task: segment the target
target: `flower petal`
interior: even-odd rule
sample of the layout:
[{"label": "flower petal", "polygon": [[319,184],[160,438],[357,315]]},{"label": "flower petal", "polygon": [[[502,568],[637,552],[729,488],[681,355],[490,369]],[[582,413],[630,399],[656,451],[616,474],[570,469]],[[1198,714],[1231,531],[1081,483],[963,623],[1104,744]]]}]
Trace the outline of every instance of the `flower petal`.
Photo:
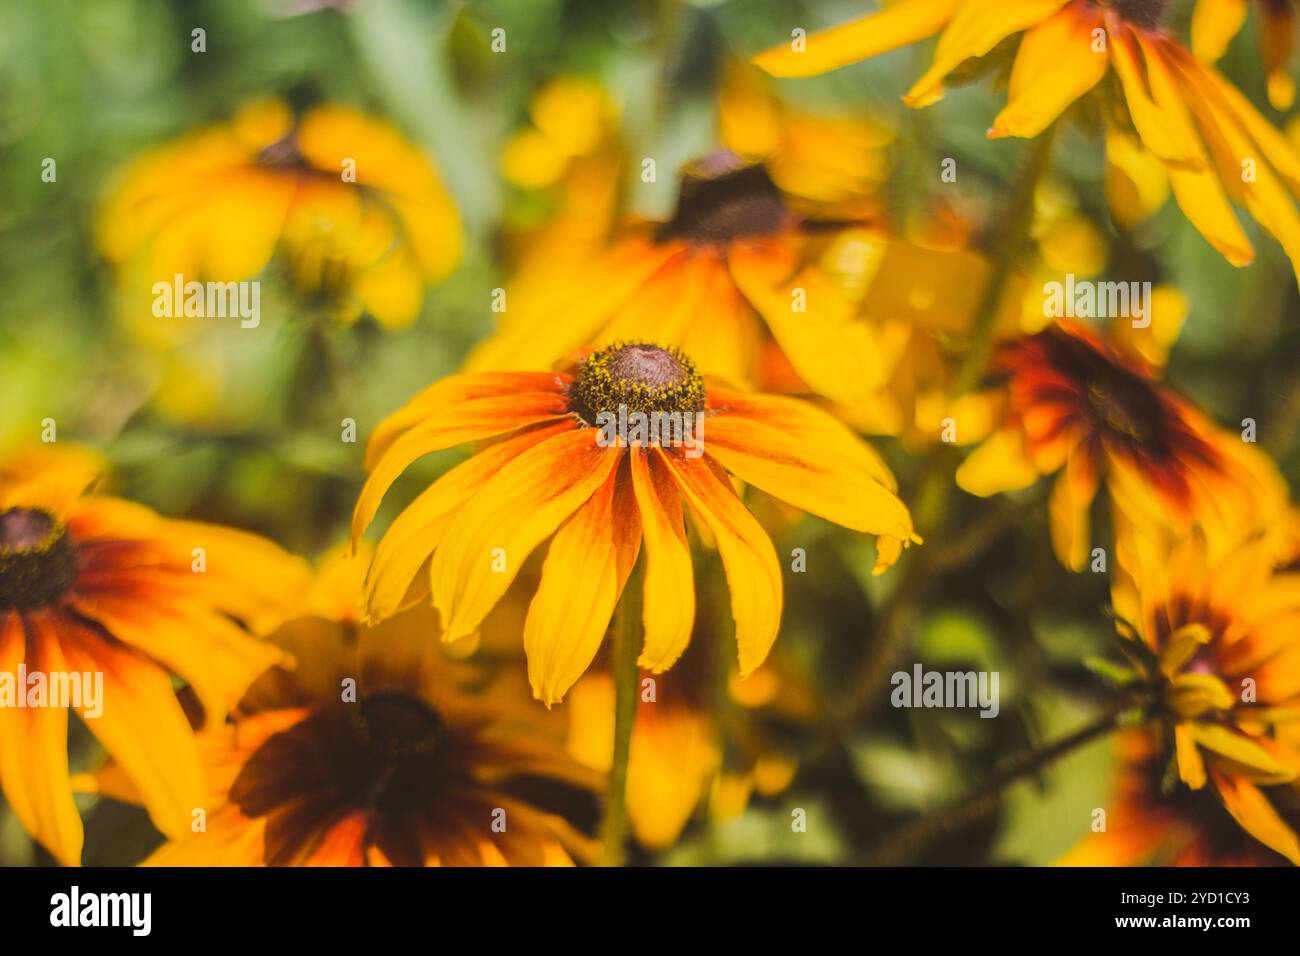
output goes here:
[{"label": "flower petal", "polygon": [[1248,781],[1215,771],[1213,777],[1216,788],[1227,810],[1245,830],[1258,840],[1295,864],[1300,866],[1300,840],[1295,831],[1281,817],[1260,789]]},{"label": "flower petal", "polygon": [[1007,105],[994,121],[989,137],[1016,136],[1030,138],[1038,136],[1069,106],[1098,83],[1107,72],[1108,58],[1105,51],[1095,51],[1092,31],[1101,26],[1102,18],[1097,9],[1085,4],[1069,4],[1050,19],[1026,33],[1019,48],[1011,75]]},{"label": "flower petal", "polygon": [[814,34],[806,39],[806,48],[798,52],[789,41],[755,56],[753,62],[776,77],[807,77],[830,71],[921,40],[938,33],[951,18],[961,0],[898,0],[876,13]]},{"label": "flower petal", "polygon": [[[83,838],[82,824],[73,801],[68,765],[68,719],[65,707],[0,707],[0,787],[8,804],[22,825],[66,867],[80,864]],[[25,629],[23,616],[9,611],[0,618],[0,672],[16,676],[19,664],[25,663],[30,672],[57,672],[65,670],[57,638],[41,615],[28,615]],[[27,693],[26,687],[15,687],[15,693]]]},{"label": "flower petal", "polygon": [[658,462],[665,466],[698,515],[715,535],[731,593],[732,614],[735,621],[741,676],[747,676],[764,661],[778,633],[783,600],[781,571],[771,540],[738,497],[721,468],[708,458],[688,459],[654,449]]},{"label": "flower petal", "polygon": [[412,581],[438,545],[444,530],[455,514],[494,474],[528,448],[571,428],[572,422],[565,420],[530,428],[490,446],[450,470],[426,489],[395,519],[378,544],[366,578],[368,619],[372,624],[390,616],[405,606]]},{"label": "flower petal", "polygon": [[662,467],[657,467],[649,450],[636,448],[629,455],[633,492],[640,513],[645,546],[645,571],[643,613],[645,639],[638,665],[655,673],[664,671],[675,662],[689,643],[695,618],[695,597],[691,554],[685,531],[683,510],[680,495],[668,472]]},{"label": "flower petal", "polygon": [[[444,532],[443,539],[433,558],[430,573],[434,602],[441,615],[447,641],[453,641],[472,633],[503,594],[530,553],[603,484],[620,459],[620,450],[598,447],[594,429],[574,428],[530,448],[499,471],[453,519]],[[493,571],[497,559],[504,563],[504,570]]]},{"label": "flower petal", "polygon": [[957,8],[948,26],[940,37],[932,65],[903,98],[906,104],[915,108],[933,104],[943,96],[943,79],[968,59],[982,57],[1009,36],[1040,24],[1053,16],[1068,0],[965,0]]},{"label": "flower petal", "polygon": [[561,700],[570,687],[587,670],[607,630],[612,615],[639,552],[641,533],[640,515],[632,498],[628,475],[615,468],[600,487],[559,527],[548,550],[539,587],[530,605],[524,629],[524,642],[533,694],[548,707]]}]

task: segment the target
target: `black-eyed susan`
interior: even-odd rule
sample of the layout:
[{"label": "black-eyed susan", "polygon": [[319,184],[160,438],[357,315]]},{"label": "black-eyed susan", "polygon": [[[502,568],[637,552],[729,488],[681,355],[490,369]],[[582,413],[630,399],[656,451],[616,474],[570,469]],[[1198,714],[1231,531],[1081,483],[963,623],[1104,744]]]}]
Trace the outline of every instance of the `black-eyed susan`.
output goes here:
[{"label": "black-eyed susan", "polygon": [[1295,83],[1290,73],[1290,60],[1295,47],[1296,13],[1293,0],[1197,0],[1191,21],[1191,40],[1193,53],[1207,62],[1216,62],[1225,54],[1230,43],[1244,26],[1249,9],[1255,9],[1258,16],[1258,28],[1270,102],[1278,110],[1289,110],[1295,99]]},{"label": "black-eyed susan", "polygon": [[1244,831],[1275,852],[1300,865],[1300,806],[1295,785],[1300,776],[1300,751],[1294,731],[1300,712],[1300,645],[1295,628],[1300,619],[1300,577],[1274,571],[1274,547],[1262,538],[1216,556],[1201,534],[1192,534],[1172,544],[1138,535],[1122,541],[1112,599],[1119,631],[1167,746],[1171,778],[1192,791],[1211,790]]},{"label": "black-eyed susan", "polygon": [[[472,354],[466,368],[473,371],[501,368],[544,369],[581,347],[648,337],[686,350],[705,372],[752,387],[764,344],[774,339],[809,389],[839,402],[865,401],[888,373],[878,341],[823,272],[819,259],[833,237],[850,225],[835,210],[784,191],[763,158],[724,149],[687,166],[682,172],[675,213],[667,222],[630,221],[621,225],[608,245],[576,261],[560,261],[545,281],[507,290],[507,303],[498,332]],[[816,182],[792,164],[778,168],[785,181]],[[754,144],[770,139],[755,132]]]},{"label": "black-eyed susan", "polygon": [[1149,368],[1122,355],[1082,325],[1056,324],[1040,333],[1008,343],[995,360],[995,370],[1006,377],[1007,401],[1005,423],[968,457],[956,472],[959,487],[982,496],[1029,487],[1042,476],[1059,473],[1049,501],[1053,544],[1062,563],[1077,571],[1089,556],[1092,502],[1104,481],[1118,525],[1188,530],[1198,525],[1217,541],[1239,540],[1266,531],[1276,540],[1287,500],[1284,482],[1267,458],[1236,436],[1223,432],[1198,410],[1154,379]]},{"label": "black-eyed susan", "polygon": [[[379,544],[367,583],[370,619],[382,619],[431,590],[449,642],[471,635],[505,592],[531,551],[553,537],[523,633],[533,691],[548,704],[558,701],[592,661],[641,546],[646,545],[643,668],[658,672],[670,667],[690,641],[695,607],[691,557],[682,514],[689,508],[716,541],[731,589],[741,672],[748,675],[763,661],[777,635],[782,607],[782,576],[772,542],[732,488],[731,475],[803,510],[877,537],[877,571],[890,566],[914,537],[911,519],[885,464],[838,421],[799,400],[747,393],[704,380],[685,353],[653,345],[616,343],[587,355],[573,372],[466,373],[435,383],[378,426],[367,449],[368,478],[353,515],[353,539],[365,532],[392,482],[415,460],[432,452],[477,440],[501,438],[435,482],[401,514]],[[629,432],[609,437],[606,427],[620,412],[692,423],[681,440]]]},{"label": "black-eyed susan", "polygon": [[[358,600],[368,552],[351,557],[335,552],[322,563],[315,592],[270,640],[297,663],[292,668],[274,667],[253,684],[226,724],[206,730],[200,737],[208,783],[203,824],[160,847],[145,863],[163,866],[423,866],[569,865],[592,854],[593,844],[580,828],[595,818],[598,776],[565,755],[562,737],[536,724],[537,711],[523,697],[471,691],[480,678],[440,654],[432,610],[416,607],[372,628],[360,624]],[[137,797],[111,765],[97,776],[100,794],[130,801]]]},{"label": "black-eyed susan", "polygon": [[251,103],[227,123],[209,127],[140,157],[128,168],[102,208],[97,225],[99,243],[109,261],[122,266],[127,293],[175,281],[240,281],[260,273],[279,251],[292,281],[303,294],[321,300],[348,322],[365,311],[386,327],[406,326],[418,316],[425,286],[448,275],[461,258],[459,218],[431,162],[390,124],[339,105],[320,105],[295,116],[283,102],[273,100]]},{"label": "black-eyed susan", "polygon": [[944,80],[966,61],[985,56],[1001,43],[1022,34],[1011,73],[1007,105],[994,120],[988,135],[1034,137],[1045,131],[1072,104],[1110,76],[1118,81],[1116,125],[1134,131],[1143,148],[1165,164],[1176,201],[1194,226],[1232,265],[1250,263],[1254,252],[1233,211],[1233,203],[1247,210],[1259,225],[1277,239],[1294,263],[1300,263],[1300,218],[1293,197],[1300,194],[1300,156],[1237,89],[1212,68],[1198,61],[1161,27],[1168,0],[902,0],[875,14],[806,38],[806,46],[787,43],[759,55],[755,61],[775,75],[807,77],[939,34],[933,64],[904,97],[909,106],[924,107],[942,98]]},{"label": "black-eyed susan", "polygon": [[66,674],[102,674],[102,699],[89,708],[87,698],[0,708],[0,788],[19,821],[65,866],[79,863],[83,831],[71,793],[67,737],[70,705],[134,783],[156,826],[175,836],[189,828],[192,811],[202,798],[202,771],[191,728],[174,695],[171,674],[188,681],[210,720],[220,720],[258,674],[281,659],[281,650],[249,634],[272,626],[299,599],[306,582],[306,567],[263,538],[221,527],[166,519],[135,503],[86,492],[99,475],[99,461],[89,453],[44,451],[11,457],[0,468],[0,676],[40,675],[47,684]]},{"label": "black-eyed susan", "polygon": [[1240,826],[1218,798],[1206,788],[1194,790],[1170,780],[1168,761],[1161,744],[1161,734],[1148,728],[1131,728],[1115,735],[1111,744],[1116,767],[1112,774],[1109,794],[1102,808],[1106,811],[1105,827],[1093,830],[1056,861],[1056,865],[1075,867],[1198,866],[1262,866],[1283,863],[1286,859],[1263,845]]}]

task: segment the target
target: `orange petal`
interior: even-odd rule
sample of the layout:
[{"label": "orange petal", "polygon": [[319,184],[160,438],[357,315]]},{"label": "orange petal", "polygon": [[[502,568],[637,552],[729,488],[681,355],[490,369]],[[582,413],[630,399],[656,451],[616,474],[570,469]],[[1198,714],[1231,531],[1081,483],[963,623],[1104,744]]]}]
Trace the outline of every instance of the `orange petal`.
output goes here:
[{"label": "orange petal", "polygon": [[771,540],[739,499],[722,469],[708,458],[688,459],[655,448],[656,467],[665,467],[701,519],[715,535],[731,593],[731,606],[736,628],[741,676],[747,676],[764,661],[778,633],[783,602],[781,571]]}]

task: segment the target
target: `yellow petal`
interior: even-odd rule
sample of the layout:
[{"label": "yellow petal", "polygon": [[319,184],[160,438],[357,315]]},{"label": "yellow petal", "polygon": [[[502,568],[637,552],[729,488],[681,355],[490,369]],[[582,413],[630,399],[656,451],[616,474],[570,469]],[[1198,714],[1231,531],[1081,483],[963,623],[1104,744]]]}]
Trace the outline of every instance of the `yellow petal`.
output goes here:
[{"label": "yellow petal", "polygon": [[655,448],[656,460],[668,469],[697,514],[715,535],[731,593],[732,614],[735,621],[741,674],[745,677],[761,664],[767,655],[779,629],[783,597],[781,571],[771,540],[739,499],[723,471],[707,458],[685,459]]},{"label": "yellow petal", "polygon": [[1020,490],[1031,486],[1040,478],[1040,474],[1029,455],[1025,445],[1023,433],[1019,428],[1012,427],[998,430],[972,452],[957,469],[956,480],[959,487],[973,495],[988,497],[999,493]]},{"label": "yellow petal", "polygon": [[1224,55],[1232,38],[1240,31],[1245,21],[1248,7],[1247,0],[1197,0],[1193,13],[1191,25],[1191,47],[1196,56],[1208,62],[1215,62]]},{"label": "yellow petal", "polygon": [[1071,4],[1058,12],[1054,17],[1026,33],[1021,43],[1012,72],[1007,105],[995,120],[989,134],[993,138],[1005,136],[1035,137],[1045,130],[1066,108],[1099,82],[1108,70],[1108,58],[1104,51],[1094,51],[1092,30],[1101,25],[1100,12],[1086,5]]},{"label": "yellow petal", "polygon": [[645,638],[638,665],[657,673],[669,668],[685,649],[690,640],[695,614],[695,600],[691,552],[686,536],[680,495],[666,469],[652,466],[651,452],[634,448],[629,454],[634,495],[641,517],[645,548],[645,574],[643,611]]},{"label": "yellow petal", "polygon": [[531,552],[603,484],[620,459],[619,450],[597,446],[594,429],[573,429],[530,448],[498,472],[448,525],[430,568],[433,598],[445,628],[444,640],[455,641],[472,633],[506,590]]},{"label": "yellow petal", "polygon": [[1214,777],[1215,785],[1222,800],[1229,812],[1245,830],[1261,842],[1297,865],[1300,865],[1300,841],[1294,829],[1285,822],[1260,789],[1248,781],[1215,772]]},{"label": "yellow petal", "polygon": [[806,37],[806,47],[801,50],[788,41],[755,57],[752,61],[775,77],[805,77],[820,74],[922,40],[939,32],[950,19],[960,0],[898,0],[875,14]]},{"label": "yellow petal", "polygon": [[[624,479],[621,484],[619,470],[612,470],[601,486],[558,529],[548,550],[538,589],[530,605],[524,629],[524,643],[533,695],[549,707],[559,701],[590,664],[604,636],[639,549],[641,530],[640,516]],[[668,600],[676,600],[676,593],[669,593]]]},{"label": "yellow petal", "polygon": [[910,106],[919,107],[931,104],[943,96],[942,80],[967,59],[982,57],[1007,37],[1042,23],[1052,17],[1065,4],[1067,0],[965,0],[956,10],[948,26],[941,35],[931,67],[916,83],[903,99]]}]

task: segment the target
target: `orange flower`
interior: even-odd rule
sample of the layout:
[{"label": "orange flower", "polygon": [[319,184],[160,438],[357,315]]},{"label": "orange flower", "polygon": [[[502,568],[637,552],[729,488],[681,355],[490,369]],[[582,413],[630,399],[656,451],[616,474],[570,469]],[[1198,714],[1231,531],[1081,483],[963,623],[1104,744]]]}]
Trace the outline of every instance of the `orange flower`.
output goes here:
[{"label": "orange flower", "polygon": [[[379,544],[368,581],[369,618],[378,621],[431,590],[449,641],[473,634],[537,545],[554,535],[523,633],[533,691],[548,704],[559,700],[592,661],[643,541],[646,548],[643,668],[658,672],[670,667],[689,643],[695,608],[691,556],[682,518],[686,505],[716,541],[731,589],[742,673],[749,674],[763,661],[777,635],[782,607],[782,575],[772,543],[730,485],[729,474],[813,514],[877,537],[877,570],[884,570],[914,538],[909,512],[894,492],[893,478],[879,458],[833,418],[797,400],[749,394],[703,381],[691,360],[679,352],[645,344],[615,344],[586,357],[576,371],[460,374],[431,386],[378,426],[367,450],[368,479],[353,515],[353,540],[365,532],[393,480],[425,454],[472,441],[505,436],[435,482],[398,518]],[[691,430],[681,442],[606,433],[619,412],[675,415]]]},{"label": "orange flower", "polygon": [[812,76],[940,33],[933,64],[904,98],[909,105],[920,108],[942,99],[944,80],[967,60],[983,57],[1008,38],[1022,33],[1010,79],[1008,104],[993,122],[989,136],[1037,137],[1068,108],[1114,72],[1128,113],[1120,129],[1134,128],[1144,148],[1165,163],[1175,198],[1189,220],[1228,261],[1240,267],[1251,262],[1254,252],[1233,211],[1232,202],[1242,207],[1283,246],[1293,263],[1300,263],[1300,217],[1292,197],[1300,194],[1300,157],[1235,87],[1209,66],[1202,64],[1160,28],[1167,0],[900,0],[878,13],[806,38],[806,51],[788,43],[757,56],[756,62],[778,76]]},{"label": "orange flower", "polygon": [[[43,675],[52,688],[55,675],[102,675],[102,698],[93,709],[84,696],[70,704],[135,784],[156,826],[171,836],[189,829],[192,809],[200,804],[203,784],[198,752],[189,723],[173,693],[172,673],[187,680],[204,706],[208,721],[220,720],[258,674],[283,657],[276,647],[253,638],[239,622],[257,631],[271,627],[302,593],[306,568],[271,543],[252,535],[211,525],[166,520],[137,504],[85,492],[98,475],[98,461],[88,454],[45,452],[11,459],[0,468],[0,682],[22,672]],[[76,865],[81,855],[82,828],[72,796],[67,753],[68,703],[48,699],[39,706],[0,706],[0,787],[19,821],[65,865]]]},{"label": "orange flower", "polygon": [[[567,865],[594,852],[593,842],[562,815],[535,803],[529,783],[546,782],[551,797],[587,820],[595,818],[598,776],[565,757],[560,736],[537,727],[533,711],[492,692],[470,698],[464,685],[478,676],[439,655],[433,616],[427,608],[414,609],[372,628],[360,624],[358,602],[367,554],[351,560],[336,552],[322,562],[314,592],[291,621],[269,639],[297,663],[294,668],[275,667],[252,685],[228,723],[207,729],[200,738],[207,781],[204,827],[176,836],[144,862],[157,866]],[[139,797],[111,764],[97,775],[100,794],[132,802]]]},{"label": "orange flower", "polygon": [[249,104],[227,124],[212,126],[142,157],[130,167],[102,209],[97,226],[100,245],[109,261],[125,267],[129,288],[148,289],[179,274],[187,281],[239,281],[261,273],[277,251],[283,251],[291,278],[301,293],[330,303],[342,319],[352,321],[364,310],[386,327],[406,326],[419,315],[425,284],[445,278],[460,261],[460,221],[431,163],[392,126],[341,106],[318,106],[295,118],[279,100]]},{"label": "orange flower", "polygon": [[1090,508],[1102,481],[1108,485],[1118,525],[1188,530],[1199,524],[1218,541],[1237,541],[1266,530],[1276,537],[1287,493],[1281,478],[1263,455],[1221,431],[1191,405],[1157,383],[1147,368],[1124,358],[1080,324],[1058,325],[1005,346],[995,365],[1007,377],[1008,409],[1005,424],[965,460],[957,472],[958,485],[971,493],[984,496],[1029,487],[1042,476],[1060,472],[1050,502],[1053,542],[1059,559],[1071,569],[1081,570],[1089,556]]}]

